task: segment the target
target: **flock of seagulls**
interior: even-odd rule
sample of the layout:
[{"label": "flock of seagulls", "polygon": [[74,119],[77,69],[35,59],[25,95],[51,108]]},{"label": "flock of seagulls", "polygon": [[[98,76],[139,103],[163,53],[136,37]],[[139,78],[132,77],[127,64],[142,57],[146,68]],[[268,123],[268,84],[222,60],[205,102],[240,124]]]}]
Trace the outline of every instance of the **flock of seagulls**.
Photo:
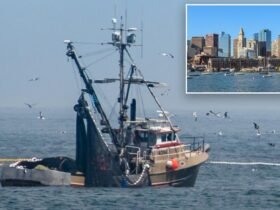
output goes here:
[{"label": "flock of seagulls", "polygon": [[[24,103],[28,109],[34,109],[34,107],[38,104],[34,103]],[[43,114],[42,110],[41,112],[40,110],[37,117],[38,120],[45,120],[46,118]],[[35,82],[39,80],[41,78],[37,77],[33,77],[35,78],[31,78],[27,81],[30,82]],[[64,130],[59,131],[60,134],[64,134],[68,133]]]},{"label": "flock of seagulls", "polygon": [[[33,103],[34,104],[29,103],[23,103],[30,109],[35,108],[33,107],[37,104]],[[39,113],[39,116],[36,118],[40,120],[45,120],[46,119],[43,115],[41,110]],[[33,77],[35,78],[31,78],[27,81],[31,82],[34,82],[39,80],[41,78],[37,77]]]},{"label": "flock of seagulls", "polygon": [[[215,112],[211,110],[209,110],[206,114],[207,117],[212,116],[219,118],[230,119],[229,113],[227,111],[222,114],[221,112]],[[253,122],[253,126],[256,132],[256,136],[260,136],[262,135],[260,130],[260,126],[255,122]],[[192,114],[192,116],[195,122],[199,121],[198,120],[198,114],[195,110]],[[264,132],[264,134],[276,134],[276,130],[271,130],[273,131]],[[223,132],[221,131],[219,131],[215,133],[215,135],[222,136],[223,136]],[[276,145],[277,144],[273,143],[268,142],[267,144],[272,147],[275,147]]]},{"label": "flock of seagulls", "polygon": [[[46,119],[43,115],[41,110],[39,113],[39,116],[37,118],[41,120],[45,120]],[[23,103],[30,109],[32,109],[36,104]]]},{"label": "flock of seagulls", "polygon": [[224,114],[223,114],[220,112],[215,112],[211,110],[205,114],[207,115],[205,116],[210,116],[211,115],[219,118],[223,118],[221,117],[229,119],[230,117],[228,113],[229,112],[224,112]]},{"label": "flock of seagulls", "polygon": [[[261,136],[260,127],[257,123],[253,122],[254,129],[256,130],[256,136]],[[276,130],[272,130],[271,132],[267,132],[264,134],[276,134]],[[276,144],[274,143],[269,143],[271,142],[267,143],[269,146],[275,147]]]},{"label": "flock of seagulls", "polygon": [[[36,103],[31,104],[33,103],[24,103],[29,109],[33,109],[36,104]],[[40,111],[39,113],[39,117],[38,115],[37,119],[43,120],[47,119],[43,116],[42,111]],[[27,81],[31,82],[34,82],[39,80],[41,78],[37,77],[33,77],[35,78],[31,78]]]}]

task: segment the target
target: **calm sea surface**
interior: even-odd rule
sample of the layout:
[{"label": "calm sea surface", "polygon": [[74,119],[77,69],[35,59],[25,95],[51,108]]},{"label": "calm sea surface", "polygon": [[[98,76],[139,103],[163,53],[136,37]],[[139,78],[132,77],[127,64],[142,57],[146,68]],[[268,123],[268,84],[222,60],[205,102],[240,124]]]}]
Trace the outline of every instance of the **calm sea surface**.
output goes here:
[{"label": "calm sea surface", "polygon": [[[187,87],[187,92],[280,92],[280,73],[271,73],[272,77],[263,77],[263,75],[258,73],[246,73],[242,75],[238,75],[230,76],[229,75],[225,76],[225,73],[219,73],[203,74],[192,72],[187,75],[192,77],[186,81]],[[195,74],[200,76],[190,76]]]},{"label": "calm sea surface", "polygon": [[[176,188],[168,187],[132,189],[124,188],[83,188],[61,187],[36,187],[32,188],[22,187],[0,187],[0,209],[193,209],[236,209],[240,210],[247,209],[280,209],[280,113],[270,112],[236,111],[224,110],[220,111],[229,111],[230,119],[204,115],[208,110],[191,110],[183,112],[175,113],[174,122],[182,128],[181,136],[184,142],[184,136],[195,135],[205,136],[207,142],[211,144],[210,160],[201,166],[195,188]],[[62,155],[74,158],[75,146],[75,116],[73,112],[66,113],[56,110],[44,110],[47,120],[41,121],[36,119],[37,113],[29,110],[0,110],[0,157],[46,157]],[[257,137],[252,122],[257,122],[260,126],[262,135]],[[194,121],[192,117],[192,111],[197,111],[198,121]],[[274,148],[267,143],[275,143]],[[258,165],[259,161],[267,165]]]}]

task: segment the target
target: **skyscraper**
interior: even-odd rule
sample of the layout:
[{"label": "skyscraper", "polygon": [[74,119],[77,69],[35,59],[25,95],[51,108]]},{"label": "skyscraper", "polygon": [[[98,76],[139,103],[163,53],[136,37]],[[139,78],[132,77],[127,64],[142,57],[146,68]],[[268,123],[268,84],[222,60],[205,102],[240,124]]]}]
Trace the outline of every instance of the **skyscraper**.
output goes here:
[{"label": "skyscraper", "polygon": [[240,31],[238,37],[238,44],[237,57],[239,58],[242,53],[240,52],[243,52],[243,48],[247,47],[246,46],[246,40],[244,32],[242,27],[241,26]]},{"label": "skyscraper", "polygon": [[218,34],[207,34],[205,40],[205,50],[207,50],[207,54],[211,55],[212,56],[218,56],[218,40],[219,42]]},{"label": "skyscraper", "polygon": [[246,40],[244,31],[242,27],[241,26],[240,31],[238,37],[238,48],[241,48],[246,47]]},{"label": "skyscraper", "polygon": [[203,49],[203,48],[205,45],[205,41],[204,37],[192,37],[191,42],[191,46],[189,47],[194,48],[199,54]]},{"label": "skyscraper", "polygon": [[258,41],[257,44],[257,55],[260,56],[265,57],[267,55],[266,42],[264,41]]},{"label": "skyscraper", "polygon": [[226,32],[222,32],[219,38],[218,45],[218,56],[221,57],[230,57],[231,55],[231,37],[230,35],[225,33]]},{"label": "skyscraper", "polygon": [[266,56],[271,56],[271,31],[268,29],[264,29],[260,31],[258,37],[258,41],[266,42]]},{"label": "skyscraper", "polygon": [[218,34],[207,34],[206,36],[206,40],[205,45],[208,47],[218,47]]},{"label": "skyscraper", "polygon": [[254,33],[253,36],[253,40],[258,41],[258,33]]}]

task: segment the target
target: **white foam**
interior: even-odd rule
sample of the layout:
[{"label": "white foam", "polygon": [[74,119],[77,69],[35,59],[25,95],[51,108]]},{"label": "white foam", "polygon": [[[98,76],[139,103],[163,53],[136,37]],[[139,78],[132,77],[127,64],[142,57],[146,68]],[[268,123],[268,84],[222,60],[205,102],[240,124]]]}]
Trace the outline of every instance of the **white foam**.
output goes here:
[{"label": "white foam", "polygon": [[259,162],[236,162],[220,161],[209,161],[206,163],[214,164],[218,164],[233,165],[259,165],[274,166],[280,166],[280,163],[275,163]]}]

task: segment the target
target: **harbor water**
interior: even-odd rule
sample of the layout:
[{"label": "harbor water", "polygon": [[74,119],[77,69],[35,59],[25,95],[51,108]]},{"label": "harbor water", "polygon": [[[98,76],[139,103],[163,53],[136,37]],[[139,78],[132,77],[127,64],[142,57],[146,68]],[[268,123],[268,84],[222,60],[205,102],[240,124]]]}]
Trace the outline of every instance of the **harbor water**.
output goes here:
[{"label": "harbor water", "polygon": [[[1,198],[0,209],[109,209],[229,209],[280,209],[280,140],[280,113],[245,110],[212,110],[221,112],[221,118],[212,114],[206,115],[209,110],[187,110],[175,112],[173,119],[174,123],[182,128],[181,137],[182,141],[186,141],[186,136],[204,136],[206,142],[211,145],[210,158],[200,169],[195,187],[189,188],[160,187],[154,188],[84,188],[62,187],[0,187],[0,194]],[[38,120],[35,112],[28,110],[2,110],[0,112],[0,150],[1,158],[37,157],[66,156],[74,158],[75,154],[75,113],[71,111],[67,112],[63,110],[43,110],[47,120]],[[253,122],[259,123],[261,135],[257,136],[253,126]],[[197,111],[198,121],[194,120],[192,116],[193,111]],[[229,118],[222,118],[223,111],[228,111]]]},{"label": "harbor water", "polygon": [[280,73],[276,72],[270,73],[271,76],[268,77],[263,74],[255,73],[231,74],[219,72],[220,73],[212,73],[206,74],[194,72],[190,72],[188,75],[189,79],[186,79],[187,92],[247,92],[255,92],[259,93],[264,92],[280,92]]}]

